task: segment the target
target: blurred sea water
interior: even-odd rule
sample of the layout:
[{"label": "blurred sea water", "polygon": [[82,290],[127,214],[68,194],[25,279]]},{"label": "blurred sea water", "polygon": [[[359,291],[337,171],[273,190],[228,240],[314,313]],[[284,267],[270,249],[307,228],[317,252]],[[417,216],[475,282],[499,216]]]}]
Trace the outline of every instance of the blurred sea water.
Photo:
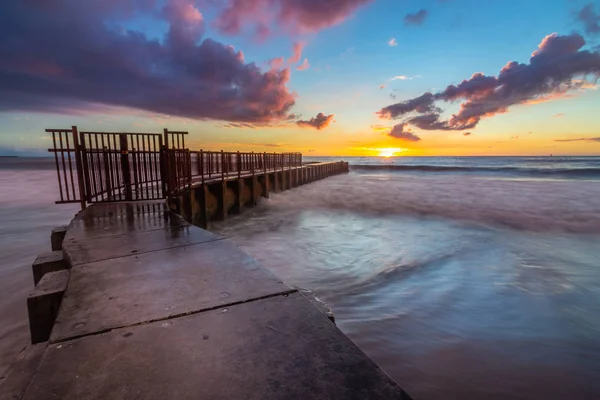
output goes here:
[{"label": "blurred sea water", "polygon": [[[456,157],[344,158],[351,162],[351,172],[271,196],[256,207],[212,228],[228,237],[291,285],[311,289],[333,309],[339,327],[416,399],[481,398],[551,399],[600,399],[600,157]],[[30,266],[37,253],[50,250],[49,237],[52,227],[69,223],[79,205],[55,205],[56,178],[51,159],[0,158],[0,375],[29,340],[25,298],[33,286]]]}]

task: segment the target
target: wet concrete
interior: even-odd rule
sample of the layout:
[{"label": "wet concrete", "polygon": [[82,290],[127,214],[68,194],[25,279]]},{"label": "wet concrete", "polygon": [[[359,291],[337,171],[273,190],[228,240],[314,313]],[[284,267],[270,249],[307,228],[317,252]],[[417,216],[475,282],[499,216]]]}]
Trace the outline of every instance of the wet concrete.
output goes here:
[{"label": "wet concrete", "polygon": [[66,258],[71,261],[70,278],[44,357],[26,392],[25,399],[101,399],[105,398],[190,399],[218,398],[239,399],[320,398],[345,399],[362,398],[405,398],[402,390],[344,335],[328,318],[327,312],[285,284],[228,240],[188,224],[161,204],[152,203],[92,205],[71,222],[62,247]]},{"label": "wet concrete", "polygon": [[359,399],[402,398],[401,389],[390,379],[326,318],[297,292],[286,297],[282,296],[256,301],[179,318],[115,330],[105,334],[89,336],[68,343],[51,344],[25,399],[33,399],[212,399]]},{"label": "wet concrete", "polygon": [[63,301],[63,305],[50,340],[57,341],[114,328],[169,318],[176,315],[186,314],[290,291],[289,287],[280,282],[276,277],[228,240],[221,240],[190,246],[173,248],[75,266],[71,270],[71,280]]}]

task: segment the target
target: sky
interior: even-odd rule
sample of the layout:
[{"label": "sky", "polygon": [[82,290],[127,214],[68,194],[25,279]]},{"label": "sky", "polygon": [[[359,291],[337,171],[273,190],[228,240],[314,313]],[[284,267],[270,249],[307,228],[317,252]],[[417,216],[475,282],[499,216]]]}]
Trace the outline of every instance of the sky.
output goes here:
[{"label": "sky", "polygon": [[0,155],[44,155],[51,142],[44,129],[77,126],[80,131],[134,132],[162,132],[163,128],[188,131],[191,149],[269,152],[300,151],[305,155],[388,156],[535,155],[600,155],[600,0],[574,0],[176,0],[2,0],[0,12]]}]

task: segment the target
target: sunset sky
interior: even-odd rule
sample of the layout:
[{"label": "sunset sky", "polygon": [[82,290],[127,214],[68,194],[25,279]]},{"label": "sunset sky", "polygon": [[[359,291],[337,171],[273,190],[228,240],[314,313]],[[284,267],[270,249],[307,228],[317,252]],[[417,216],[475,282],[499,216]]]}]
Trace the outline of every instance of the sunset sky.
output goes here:
[{"label": "sunset sky", "polygon": [[43,155],[50,143],[43,129],[76,126],[85,131],[161,132],[163,128],[190,131],[190,148],[207,150],[298,151],[310,155],[600,155],[600,2],[593,0],[329,0],[3,0],[0,9],[0,155]]}]

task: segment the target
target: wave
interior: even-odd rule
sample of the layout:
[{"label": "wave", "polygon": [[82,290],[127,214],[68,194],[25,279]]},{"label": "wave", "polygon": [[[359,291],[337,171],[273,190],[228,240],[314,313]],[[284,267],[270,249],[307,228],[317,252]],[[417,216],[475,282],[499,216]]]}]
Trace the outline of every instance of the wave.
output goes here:
[{"label": "wave", "polygon": [[290,211],[290,216],[313,209],[322,209],[378,216],[404,216],[440,218],[462,222],[471,222],[483,225],[539,232],[600,233],[600,203],[594,199],[600,198],[600,181],[596,179],[587,181],[574,179],[533,179],[529,180],[515,179],[481,179],[469,174],[444,174],[432,173],[388,174],[384,180],[374,174],[351,173],[334,177],[316,184],[304,186],[302,190],[292,195],[283,194],[269,200],[270,208]]},{"label": "wave", "polygon": [[479,173],[515,174],[530,175],[539,175],[546,176],[557,175],[573,177],[600,177],[600,168],[530,168],[503,166],[504,167],[479,166],[474,167],[452,166],[418,165],[378,165],[356,164],[350,164],[351,170],[388,171],[425,172],[446,172]]}]

